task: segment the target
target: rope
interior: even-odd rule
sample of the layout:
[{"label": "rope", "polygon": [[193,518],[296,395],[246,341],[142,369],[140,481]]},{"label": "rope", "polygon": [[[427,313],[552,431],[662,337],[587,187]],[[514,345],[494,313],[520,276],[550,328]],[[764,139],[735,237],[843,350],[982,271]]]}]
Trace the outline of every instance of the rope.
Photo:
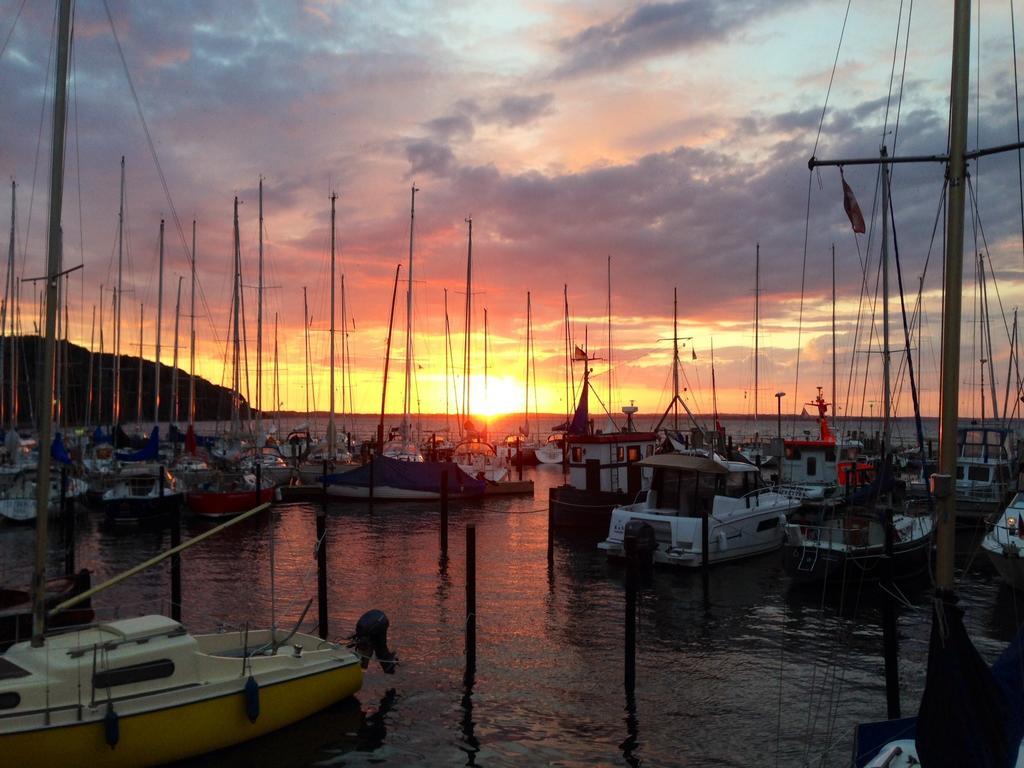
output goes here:
[{"label": "rope", "polygon": [[824,103],[815,140],[814,146],[812,150],[812,156],[816,153],[819,142],[826,113],[829,99],[836,71],[839,57],[841,50],[850,9],[852,4],[852,0],[848,0],[847,7],[844,15],[839,42],[837,48]]},{"label": "rope", "polygon": [[4,41],[2,46],[0,46],[0,57],[1,59],[10,41],[19,20],[22,12],[26,3],[26,0],[22,0],[10,29]]}]

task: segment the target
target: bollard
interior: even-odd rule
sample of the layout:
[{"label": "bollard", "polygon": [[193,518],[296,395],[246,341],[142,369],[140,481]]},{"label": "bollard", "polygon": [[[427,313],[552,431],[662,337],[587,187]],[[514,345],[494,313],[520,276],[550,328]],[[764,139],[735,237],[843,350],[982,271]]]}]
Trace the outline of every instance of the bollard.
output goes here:
[{"label": "bollard", "polygon": [[[181,621],[182,598],[181,569],[181,557],[179,552],[171,556],[171,618],[175,621]],[[171,547],[175,548],[181,544],[181,510],[180,505],[176,504],[172,512],[171,529]],[[163,504],[164,478],[164,467],[161,466],[159,483],[160,501]]]},{"label": "bollard", "polygon": [[476,531],[474,525],[467,525],[466,532],[466,662],[465,681],[466,685],[472,685],[475,674],[476,654]]},{"label": "bollard", "polygon": [[327,498],[325,493],[324,500],[316,514],[316,535],[318,618],[319,636],[326,641],[328,634],[327,574],[327,545],[325,533],[326,529],[326,514]]},{"label": "bollard", "polygon": [[624,687],[628,696],[632,696],[635,688],[636,618],[637,560],[636,555],[628,554],[626,560],[626,581],[625,588],[626,596],[624,674]]},{"label": "bollard", "polygon": [[61,466],[60,507],[63,524],[65,551],[65,575],[72,576],[75,572],[75,527],[74,504],[73,500],[69,500],[67,495],[68,483],[67,470],[66,466]]},{"label": "bollard", "polygon": [[442,561],[447,561],[448,557],[448,521],[449,517],[448,500],[448,470],[441,470],[441,513],[440,536],[441,557]]}]

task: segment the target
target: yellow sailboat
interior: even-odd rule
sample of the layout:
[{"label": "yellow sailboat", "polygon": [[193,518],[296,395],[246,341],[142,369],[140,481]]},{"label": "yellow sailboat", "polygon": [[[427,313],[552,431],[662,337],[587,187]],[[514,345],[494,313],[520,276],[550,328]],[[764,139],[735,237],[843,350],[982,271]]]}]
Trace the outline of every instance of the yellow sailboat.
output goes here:
[{"label": "yellow sailboat", "polygon": [[[368,611],[360,620],[350,647],[296,631],[270,630],[191,635],[180,622],[158,615],[126,619],[58,634],[45,634],[46,540],[50,454],[43,450],[38,465],[37,536],[33,591],[33,628],[31,640],[15,644],[0,656],[0,755],[5,766],[142,766],[171,762],[237,744],[295,722],[359,691],[364,667],[375,652],[387,672],[394,671],[395,661],[386,644],[387,618],[379,611]],[[59,0],[57,57],[51,169],[45,331],[40,382],[49,382],[50,392],[40,402],[53,402],[53,370],[58,278],[61,274],[60,230],[68,60],[70,48],[71,0]],[[263,509],[265,504],[52,609],[50,615]],[[53,409],[40,408],[40,445],[50,445]]]}]

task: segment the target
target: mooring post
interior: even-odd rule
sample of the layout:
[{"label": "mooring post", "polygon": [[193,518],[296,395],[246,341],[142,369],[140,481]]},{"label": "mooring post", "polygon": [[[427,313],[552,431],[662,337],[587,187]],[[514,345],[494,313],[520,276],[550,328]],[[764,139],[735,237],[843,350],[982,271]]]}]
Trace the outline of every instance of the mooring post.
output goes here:
[{"label": "mooring post", "polygon": [[328,635],[327,571],[326,512],[327,508],[326,477],[325,472],[324,491],[323,500],[316,513],[316,539],[317,573],[318,619],[319,634],[322,639],[326,640]]},{"label": "mooring post", "polygon": [[554,553],[553,555],[554,545],[552,499],[551,489],[549,488],[548,522],[547,539],[547,560],[550,567],[554,562]]},{"label": "mooring post", "polygon": [[65,572],[69,577],[75,573],[75,528],[74,501],[68,499],[68,484],[67,467],[63,464],[61,468],[60,504],[61,514],[64,527],[65,559]]},{"label": "mooring post", "polygon": [[475,673],[476,649],[476,534],[475,525],[469,524],[466,529],[466,676],[467,684],[471,684]]},{"label": "mooring post", "polygon": [[440,493],[441,513],[440,536],[441,557],[442,561],[447,561],[448,557],[448,525],[449,521],[448,496],[448,470],[441,470],[441,486]]},{"label": "mooring post", "polygon": [[635,552],[629,552],[626,558],[626,577],[625,588],[626,596],[624,659],[624,685],[627,696],[632,696],[635,688],[636,618],[637,586],[637,557]]},{"label": "mooring post", "polygon": [[[182,598],[181,569],[181,557],[179,552],[171,556],[171,618],[175,621],[181,621]],[[175,504],[172,512],[171,529],[171,545],[174,549],[181,544],[181,511],[180,504]],[[162,465],[159,469],[159,485],[160,503],[163,503],[163,497],[165,485],[164,467]]]}]

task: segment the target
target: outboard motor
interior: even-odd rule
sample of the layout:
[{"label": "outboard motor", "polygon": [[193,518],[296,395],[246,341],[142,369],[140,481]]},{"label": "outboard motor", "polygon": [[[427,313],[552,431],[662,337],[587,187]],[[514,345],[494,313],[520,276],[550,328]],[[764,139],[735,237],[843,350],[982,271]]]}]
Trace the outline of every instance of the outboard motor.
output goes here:
[{"label": "outboard motor", "polygon": [[362,615],[357,623],[355,633],[350,637],[348,646],[354,648],[360,657],[363,669],[367,668],[370,661],[375,654],[383,671],[388,674],[393,674],[398,662],[397,655],[390,651],[387,644],[387,633],[389,626],[389,621],[385,613],[377,609],[371,609]]},{"label": "outboard motor", "polygon": [[623,547],[626,558],[642,564],[651,564],[653,555],[658,546],[655,536],[654,528],[644,520],[629,520],[625,525],[623,533]]}]

